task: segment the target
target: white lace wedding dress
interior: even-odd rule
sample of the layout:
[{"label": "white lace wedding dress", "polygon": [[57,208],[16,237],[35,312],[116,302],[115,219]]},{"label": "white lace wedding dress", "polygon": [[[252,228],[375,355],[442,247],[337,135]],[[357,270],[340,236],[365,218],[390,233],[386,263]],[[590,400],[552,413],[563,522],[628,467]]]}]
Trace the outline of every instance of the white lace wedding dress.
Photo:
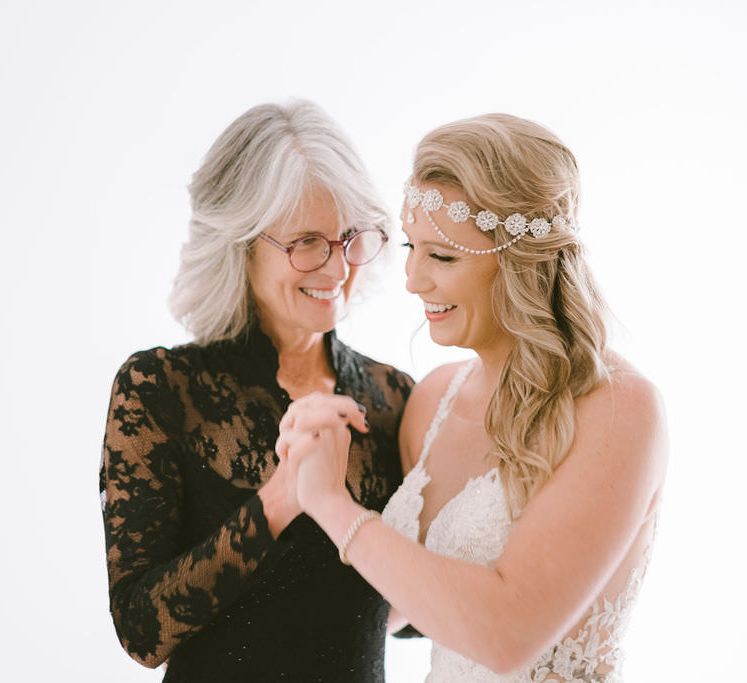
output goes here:
[{"label": "white lace wedding dress", "polygon": [[[499,675],[433,641],[431,654],[431,669],[425,683],[525,683],[547,681],[570,681],[574,683],[620,683],[622,656],[620,641],[630,611],[639,589],[646,560],[640,567],[633,570],[623,591],[612,601],[600,598],[593,605],[584,624],[574,637],[569,637],[553,646],[534,663],[506,675]],[[483,475],[470,479],[462,491],[446,504],[432,521],[425,538],[425,546],[433,552],[484,565],[492,565],[502,552],[511,531],[511,521],[498,471],[496,467]],[[454,397],[471,368],[472,363],[466,363],[458,369],[440,403],[425,437],[419,460],[390,500],[382,514],[384,522],[412,540],[418,540],[423,502],[422,491],[431,479],[425,468],[429,452],[441,424],[447,415]],[[602,666],[608,673],[597,673]]]}]

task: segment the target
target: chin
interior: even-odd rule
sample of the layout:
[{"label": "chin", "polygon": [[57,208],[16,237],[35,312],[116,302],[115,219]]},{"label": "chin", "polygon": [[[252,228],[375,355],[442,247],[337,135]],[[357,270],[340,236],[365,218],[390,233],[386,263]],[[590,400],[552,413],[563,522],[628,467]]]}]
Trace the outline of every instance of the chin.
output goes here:
[{"label": "chin", "polygon": [[337,324],[337,320],[328,320],[324,321],[307,319],[302,323],[302,327],[311,333],[326,333],[334,329]]},{"label": "chin", "polygon": [[458,341],[455,335],[442,332],[440,333],[436,332],[435,334],[431,328],[430,332],[430,336],[433,342],[439,345],[447,347],[454,346],[459,346]]},{"label": "chin", "polygon": [[474,345],[468,341],[470,341],[467,335],[457,330],[434,330],[432,325],[430,328],[430,336],[433,342],[441,346],[448,347],[455,347],[469,349],[475,349]]},{"label": "chin", "polygon": [[303,322],[303,326],[311,332],[326,333],[334,329],[345,316],[348,310],[343,308],[338,310],[331,311],[327,314],[323,314],[306,316]]}]

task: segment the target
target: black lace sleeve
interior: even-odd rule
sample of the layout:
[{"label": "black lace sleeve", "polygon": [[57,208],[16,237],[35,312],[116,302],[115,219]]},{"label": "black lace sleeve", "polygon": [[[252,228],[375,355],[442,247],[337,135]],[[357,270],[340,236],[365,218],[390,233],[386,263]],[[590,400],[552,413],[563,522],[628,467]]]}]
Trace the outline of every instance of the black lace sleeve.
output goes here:
[{"label": "black lace sleeve", "polygon": [[182,540],[183,490],[179,459],[180,400],[176,388],[170,387],[162,368],[153,355],[137,354],[127,361],[118,374],[113,386],[105,436],[100,481],[105,530],[110,593],[110,607],[118,636],[125,650],[137,661],[152,668],[163,662],[175,646],[189,638],[246,590],[250,577],[273,544],[257,491],[247,490],[245,501],[217,530],[198,545],[186,548]]}]

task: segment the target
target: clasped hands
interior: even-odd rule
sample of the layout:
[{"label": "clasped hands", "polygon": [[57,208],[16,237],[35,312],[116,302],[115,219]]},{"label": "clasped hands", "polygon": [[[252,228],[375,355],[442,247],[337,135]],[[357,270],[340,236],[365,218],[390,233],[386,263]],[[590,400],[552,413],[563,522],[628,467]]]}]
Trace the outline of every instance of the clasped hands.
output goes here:
[{"label": "clasped hands", "polygon": [[280,480],[285,490],[287,505],[297,514],[303,511],[316,519],[324,507],[340,497],[350,498],[345,486],[352,428],[364,433],[369,431],[363,406],[347,396],[312,393],[292,403],[279,423],[279,437],[274,448],[280,461],[276,475],[281,475]]}]

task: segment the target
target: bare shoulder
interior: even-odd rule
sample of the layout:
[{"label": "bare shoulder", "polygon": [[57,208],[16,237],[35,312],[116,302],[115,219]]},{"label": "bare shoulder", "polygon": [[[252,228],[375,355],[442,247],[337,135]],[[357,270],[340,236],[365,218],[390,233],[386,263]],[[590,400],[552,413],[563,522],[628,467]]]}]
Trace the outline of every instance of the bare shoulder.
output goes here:
[{"label": "bare shoulder", "polygon": [[404,470],[408,470],[417,462],[425,434],[437,409],[439,401],[446,391],[452,379],[459,368],[471,361],[460,361],[443,365],[434,369],[414,386],[406,404],[400,429],[400,449],[402,454]]},{"label": "bare shoulder", "polygon": [[666,419],[663,399],[657,387],[634,366],[617,354],[609,354],[609,376],[598,384],[592,391],[576,400],[576,447],[571,452],[585,452],[596,459],[601,453],[611,466],[638,468],[648,471],[656,488],[663,479],[667,456]]},{"label": "bare shoulder", "polygon": [[430,372],[421,380],[417,382],[413,390],[413,396],[417,395],[417,400],[423,403],[431,404],[429,403],[437,404],[446,389],[458,370],[470,361],[462,361],[454,362],[442,365],[434,369]]},{"label": "bare shoulder", "polygon": [[577,408],[579,420],[589,413],[599,417],[599,412],[606,413],[610,419],[616,419],[651,422],[664,419],[664,410],[662,397],[657,387],[628,361],[618,354],[612,352],[608,358],[609,375],[591,391],[577,400]]}]

